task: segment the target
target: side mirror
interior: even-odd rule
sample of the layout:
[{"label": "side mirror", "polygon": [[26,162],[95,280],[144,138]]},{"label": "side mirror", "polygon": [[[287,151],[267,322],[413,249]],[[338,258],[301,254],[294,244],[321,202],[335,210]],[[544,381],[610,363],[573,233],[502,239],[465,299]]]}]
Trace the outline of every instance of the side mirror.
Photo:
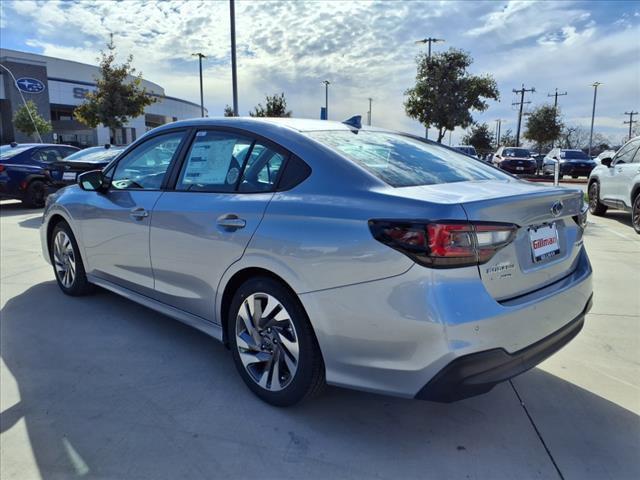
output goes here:
[{"label": "side mirror", "polygon": [[601,160],[601,164],[606,166],[610,168],[611,166],[612,160],[613,159],[608,157]]},{"label": "side mirror", "polygon": [[83,173],[79,175],[77,180],[80,188],[86,191],[98,191],[96,192],[105,191],[108,187],[108,181],[103,174],[102,170],[94,170]]}]

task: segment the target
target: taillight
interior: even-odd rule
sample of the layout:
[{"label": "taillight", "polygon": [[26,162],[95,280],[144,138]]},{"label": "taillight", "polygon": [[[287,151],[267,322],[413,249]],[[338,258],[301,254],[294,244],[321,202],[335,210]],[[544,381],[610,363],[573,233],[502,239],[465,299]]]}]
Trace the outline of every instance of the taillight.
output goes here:
[{"label": "taillight", "polygon": [[369,220],[369,227],[375,239],[405,254],[421,265],[436,268],[444,268],[476,265],[485,263],[491,259],[497,251],[507,245],[513,240],[518,227],[512,224],[477,222],[473,223],[454,221],[424,222],[385,220]]},{"label": "taillight", "polygon": [[4,171],[5,170],[5,166],[1,164],[0,165],[0,172]]}]

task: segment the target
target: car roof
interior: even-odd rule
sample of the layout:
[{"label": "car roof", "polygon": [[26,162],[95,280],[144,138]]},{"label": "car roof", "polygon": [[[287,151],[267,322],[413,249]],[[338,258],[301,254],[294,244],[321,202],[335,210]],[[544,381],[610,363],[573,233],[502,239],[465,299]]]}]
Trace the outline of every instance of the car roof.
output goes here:
[{"label": "car roof", "polygon": [[[341,131],[351,131],[354,127],[345,124],[341,122],[314,119],[294,118],[250,117],[209,117],[205,118],[198,118],[178,121],[158,127],[152,131],[158,131],[167,128],[183,127],[224,126],[243,128],[250,128],[259,130],[262,127],[267,127],[271,126],[282,127],[301,132],[334,130]],[[390,131],[388,130],[365,126],[362,126],[359,130]]]},{"label": "car roof", "polygon": [[12,146],[12,148],[23,147],[33,148],[38,147],[63,147],[78,148],[71,145],[64,144],[44,143],[19,143],[13,146],[10,144],[6,144],[1,146]]}]

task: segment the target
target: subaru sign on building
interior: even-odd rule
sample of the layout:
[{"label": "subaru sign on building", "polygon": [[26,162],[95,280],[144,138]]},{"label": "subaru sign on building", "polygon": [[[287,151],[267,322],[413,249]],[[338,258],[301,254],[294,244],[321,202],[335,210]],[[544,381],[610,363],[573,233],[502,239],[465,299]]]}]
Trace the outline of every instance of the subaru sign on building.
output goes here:
[{"label": "subaru sign on building", "polygon": [[30,53],[0,48],[0,63],[12,72],[15,80],[3,69],[0,69],[0,123],[1,145],[14,141],[27,142],[34,140],[14,128],[12,120],[15,111],[23,105],[22,97],[35,103],[40,114],[52,124],[53,132],[42,136],[44,141],[70,144],[82,147],[111,143],[118,144],[128,144],[150,129],[166,123],[182,119],[200,117],[200,108],[199,104],[166,95],[163,86],[143,79],[142,85],[149,94],[157,98],[157,102],[147,107],[143,115],[132,119],[124,127],[111,132],[105,127],[91,128],[77,121],[73,115],[73,111],[84,99],[86,95],[96,89],[96,79],[101,74],[97,66]]},{"label": "subaru sign on building", "polygon": [[23,77],[16,80],[17,88],[26,93],[42,93],[45,89],[45,84],[39,80],[34,78]]}]

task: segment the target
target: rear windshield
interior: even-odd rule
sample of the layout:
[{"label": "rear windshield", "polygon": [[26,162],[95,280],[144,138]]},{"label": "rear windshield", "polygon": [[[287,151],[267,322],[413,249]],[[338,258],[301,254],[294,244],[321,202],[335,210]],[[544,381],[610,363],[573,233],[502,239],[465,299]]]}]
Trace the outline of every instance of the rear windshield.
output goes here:
[{"label": "rear windshield", "polygon": [[503,155],[507,157],[528,158],[531,156],[530,152],[528,149],[518,148],[507,148],[503,150]]},{"label": "rear windshield", "polygon": [[101,147],[92,147],[74,153],[64,158],[64,161],[93,162],[104,162],[109,161],[125,149],[112,147],[108,149]]},{"label": "rear windshield", "polygon": [[31,146],[19,146],[13,147],[9,145],[0,146],[0,160],[4,160],[9,159],[23,152],[34,147]]},{"label": "rear windshield", "polygon": [[561,158],[568,159],[588,159],[589,157],[584,152],[580,151],[573,150],[569,150],[567,151],[561,151]]},{"label": "rear windshield", "polygon": [[341,154],[361,166],[386,183],[394,187],[399,187],[481,180],[510,179],[511,177],[488,165],[441,146],[428,143],[406,136],[394,133],[362,131],[357,132],[343,131],[325,131],[309,132],[309,136]]}]

